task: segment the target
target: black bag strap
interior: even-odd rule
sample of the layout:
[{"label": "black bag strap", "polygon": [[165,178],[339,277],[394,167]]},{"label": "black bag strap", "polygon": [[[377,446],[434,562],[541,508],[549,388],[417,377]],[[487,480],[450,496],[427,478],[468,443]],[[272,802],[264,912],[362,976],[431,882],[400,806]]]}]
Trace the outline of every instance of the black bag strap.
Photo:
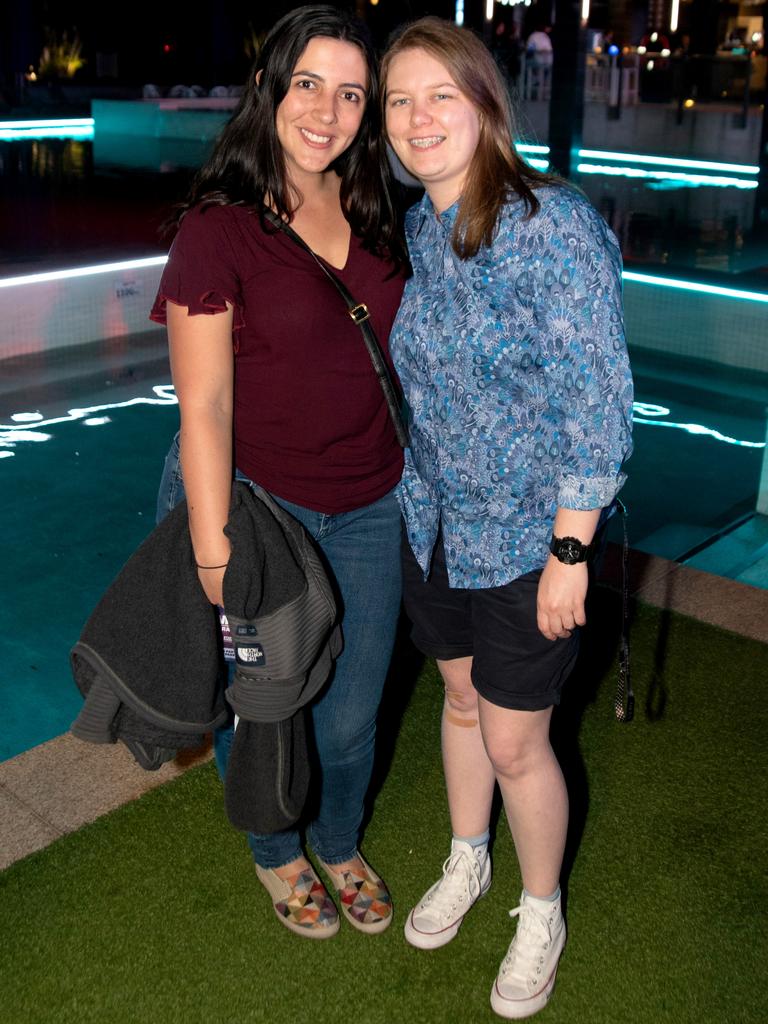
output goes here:
[{"label": "black bag strap", "polygon": [[614,703],[615,718],[620,722],[627,723],[633,721],[635,700],[630,673],[629,616],[629,543],[627,525],[628,510],[621,500],[616,499],[617,508],[621,516],[623,529],[622,560],[622,622],[617,687]]},{"label": "black bag strap", "polygon": [[326,265],[296,232],[269,209],[264,209],[264,216],[272,225],[278,228],[297,245],[310,255],[339,293],[345,303],[348,313],[353,321],[360,329],[375,372],[381,386],[398,441],[403,448],[407,447],[410,443],[408,431],[400,410],[401,395],[398,387],[390,372],[377,337],[370,322],[370,315],[366,304],[356,302],[344,284]]}]

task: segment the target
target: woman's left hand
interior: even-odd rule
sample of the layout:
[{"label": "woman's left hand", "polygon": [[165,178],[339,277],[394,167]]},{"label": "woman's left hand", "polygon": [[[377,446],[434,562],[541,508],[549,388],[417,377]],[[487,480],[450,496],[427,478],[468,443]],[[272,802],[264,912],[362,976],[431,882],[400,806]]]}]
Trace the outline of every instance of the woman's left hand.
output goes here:
[{"label": "woman's left hand", "polygon": [[585,600],[588,584],[588,571],[586,563],[567,565],[550,556],[542,572],[539,584],[537,598],[537,620],[540,631],[549,640],[569,637],[576,626],[581,626],[586,623]]}]

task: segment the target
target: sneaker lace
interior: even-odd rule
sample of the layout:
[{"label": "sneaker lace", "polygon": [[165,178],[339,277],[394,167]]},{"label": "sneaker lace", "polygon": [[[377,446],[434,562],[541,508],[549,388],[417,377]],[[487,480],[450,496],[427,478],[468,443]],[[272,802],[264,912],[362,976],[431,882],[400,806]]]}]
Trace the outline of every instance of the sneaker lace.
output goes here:
[{"label": "sneaker lace", "polygon": [[540,975],[545,959],[545,954],[551,944],[551,933],[547,917],[534,908],[524,903],[508,912],[511,917],[519,917],[516,933],[501,966],[501,973],[505,980],[536,986],[540,983]]},{"label": "sneaker lace", "polygon": [[437,915],[450,917],[460,904],[474,902],[480,894],[481,889],[480,874],[480,865],[477,860],[471,858],[463,851],[458,851],[451,854],[443,863],[443,878],[435,889],[423,901],[422,906]]}]

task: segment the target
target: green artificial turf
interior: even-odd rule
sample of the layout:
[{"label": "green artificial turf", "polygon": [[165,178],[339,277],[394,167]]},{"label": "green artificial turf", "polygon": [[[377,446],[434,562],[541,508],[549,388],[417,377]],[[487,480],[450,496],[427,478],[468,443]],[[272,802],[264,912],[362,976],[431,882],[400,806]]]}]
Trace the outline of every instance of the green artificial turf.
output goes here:
[{"label": "green artificial turf", "polygon": [[[255,877],[245,841],[226,824],[216,770],[207,764],[9,868],[0,878],[0,1021],[4,1024],[137,1024],[244,1024],[248,1023],[461,1024],[497,1020],[487,1004],[492,981],[513,931],[506,911],[516,905],[520,882],[503,816],[497,824],[493,890],[473,909],[453,944],[430,953],[409,948],[401,935],[406,911],[438,874],[450,840],[439,757],[440,686],[430,664],[416,678],[412,656],[398,658],[390,681],[381,730],[380,785],[363,850],[392,887],[397,923],[380,937],[362,936],[344,925],[336,939],[317,943],[297,938],[279,925]],[[557,721],[556,736],[573,795],[573,820],[567,880],[569,938],[552,1001],[537,1019],[572,1024],[727,1024],[765,1020],[766,906],[765,760],[767,648],[675,615],[639,606],[632,627],[637,716],[630,726],[612,719],[615,600],[600,595],[582,663]]]}]

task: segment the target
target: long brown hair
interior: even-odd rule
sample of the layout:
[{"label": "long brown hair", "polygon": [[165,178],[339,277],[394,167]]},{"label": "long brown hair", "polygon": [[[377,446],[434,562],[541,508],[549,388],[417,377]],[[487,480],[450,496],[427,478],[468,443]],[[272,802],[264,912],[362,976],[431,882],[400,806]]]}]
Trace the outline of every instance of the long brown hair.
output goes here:
[{"label": "long brown hair", "polygon": [[445,67],[458,88],[476,108],[480,116],[480,137],[462,191],[452,237],[452,247],[463,260],[474,256],[482,245],[490,245],[502,207],[515,194],[525,205],[527,218],[532,216],[540,209],[534,187],[556,183],[558,179],[535,170],[523,161],[514,150],[515,122],[504,81],[488,49],[472,32],[439,18],[429,16],[408,24],[389,46],[381,65],[382,94],[386,106],[387,78],[392,59],[401,53],[417,48],[425,51]]}]

